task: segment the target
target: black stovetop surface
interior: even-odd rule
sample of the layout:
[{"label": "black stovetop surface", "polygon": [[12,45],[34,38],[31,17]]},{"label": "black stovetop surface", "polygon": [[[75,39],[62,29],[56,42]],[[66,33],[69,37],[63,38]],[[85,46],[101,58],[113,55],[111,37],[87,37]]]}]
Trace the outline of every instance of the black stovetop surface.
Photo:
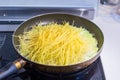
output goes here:
[{"label": "black stovetop surface", "polygon": [[[34,69],[31,68],[33,67],[26,66],[20,70],[20,71],[13,75],[5,79],[6,80],[106,80],[105,77],[101,61],[100,56],[95,62],[85,69],[84,70],[71,73],[56,74],[41,72],[40,70],[39,72]],[[0,43],[2,43],[2,39],[5,35],[6,37],[3,45],[0,45],[0,71],[2,71],[8,67],[12,62],[13,61],[19,58],[19,56],[18,56],[16,51],[15,51],[13,46],[12,43],[12,36],[13,32],[0,32]],[[6,65],[6,67],[2,67],[4,66]]]}]

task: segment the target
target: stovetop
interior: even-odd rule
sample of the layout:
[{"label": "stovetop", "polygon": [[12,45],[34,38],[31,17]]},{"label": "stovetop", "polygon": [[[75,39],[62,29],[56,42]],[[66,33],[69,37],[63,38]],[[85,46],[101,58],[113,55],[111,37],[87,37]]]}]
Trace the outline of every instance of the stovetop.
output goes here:
[{"label": "stovetop", "polygon": [[[105,77],[101,61],[100,56],[95,62],[88,67],[80,71],[75,72],[71,73],[66,73],[56,74],[43,72],[39,71],[39,72],[28,65],[29,66],[26,66],[20,70],[15,74],[5,79],[6,80],[41,80],[39,79],[44,80],[106,80]],[[12,44],[12,36],[13,32],[0,32],[0,43],[3,43],[4,41],[4,44],[0,45],[0,71],[3,71],[8,68],[13,61],[19,58],[19,57]],[[6,67],[3,67],[4,66]]]}]

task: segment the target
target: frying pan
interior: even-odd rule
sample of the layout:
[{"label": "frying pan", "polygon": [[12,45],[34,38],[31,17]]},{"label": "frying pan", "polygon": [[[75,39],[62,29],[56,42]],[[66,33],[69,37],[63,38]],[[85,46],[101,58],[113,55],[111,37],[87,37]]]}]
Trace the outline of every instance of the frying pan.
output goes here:
[{"label": "frying pan", "polygon": [[[8,70],[4,71],[1,73],[0,74],[0,79],[2,79],[8,77],[8,76],[13,74],[15,73],[25,65],[28,65],[25,63],[29,63],[32,64],[33,67],[39,71],[49,72],[56,73],[67,73],[77,71],[82,69],[88,66],[94,62],[99,56],[101,51],[102,51],[103,41],[104,43],[104,37],[102,32],[97,25],[90,21],[79,16],[74,15],[70,14],[60,13],[48,13],[50,14],[39,15],[29,19],[21,24],[16,30],[13,35],[12,38],[12,42],[16,51],[17,51],[19,56],[20,56],[20,59],[17,60],[13,62],[13,63]],[[91,33],[95,35],[94,36],[97,40],[98,41],[98,45],[97,45],[99,49],[96,55],[92,58],[84,62],[71,65],[63,66],[56,66],[40,64],[33,62],[27,59],[23,56],[20,54],[19,47],[15,45],[19,45],[19,41],[17,37],[14,37],[20,35],[18,34],[23,34],[24,30],[26,29],[30,30],[32,26],[36,25],[41,22],[41,24],[45,25],[46,24],[53,22],[57,22],[58,24],[62,24],[63,22],[64,21],[69,22],[71,24],[72,24],[74,20],[74,26],[78,26],[77,27],[81,26],[86,29]]]}]

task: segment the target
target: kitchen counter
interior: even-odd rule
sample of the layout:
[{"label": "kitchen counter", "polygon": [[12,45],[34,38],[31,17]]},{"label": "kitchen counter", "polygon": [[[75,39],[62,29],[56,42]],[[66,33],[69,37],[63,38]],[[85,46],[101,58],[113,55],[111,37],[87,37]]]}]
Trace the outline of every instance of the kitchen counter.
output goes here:
[{"label": "kitchen counter", "polygon": [[97,24],[103,32],[104,36],[104,44],[103,49],[101,55],[102,62],[106,78],[106,80],[120,80],[120,72],[119,74],[120,70],[120,22],[117,21],[111,17],[111,13],[110,15],[112,9],[114,9],[110,6],[100,6],[98,14],[94,20],[92,21]]}]

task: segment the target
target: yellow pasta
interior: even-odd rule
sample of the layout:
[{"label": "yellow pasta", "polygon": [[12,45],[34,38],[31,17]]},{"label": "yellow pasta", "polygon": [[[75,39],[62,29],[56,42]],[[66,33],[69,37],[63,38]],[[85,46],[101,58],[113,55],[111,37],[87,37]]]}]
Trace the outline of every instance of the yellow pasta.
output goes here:
[{"label": "yellow pasta", "polygon": [[44,26],[40,24],[36,26],[33,26],[31,30],[27,31],[24,31],[24,33],[19,35],[18,36],[20,44],[19,47],[20,47],[19,51],[20,50],[21,55],[25,56],[28,59],[34,62],[41,64],[49,65],[58,66],[70,65],[79,63],[84,61],[92,57],[97,54],[98,49],[97,45],[97,41],[90,32],[85,29],[81,27],[79,28],[75,26],[68,24],[70,23],[59,24],[55,23],[51,23],[49,24]]}]

